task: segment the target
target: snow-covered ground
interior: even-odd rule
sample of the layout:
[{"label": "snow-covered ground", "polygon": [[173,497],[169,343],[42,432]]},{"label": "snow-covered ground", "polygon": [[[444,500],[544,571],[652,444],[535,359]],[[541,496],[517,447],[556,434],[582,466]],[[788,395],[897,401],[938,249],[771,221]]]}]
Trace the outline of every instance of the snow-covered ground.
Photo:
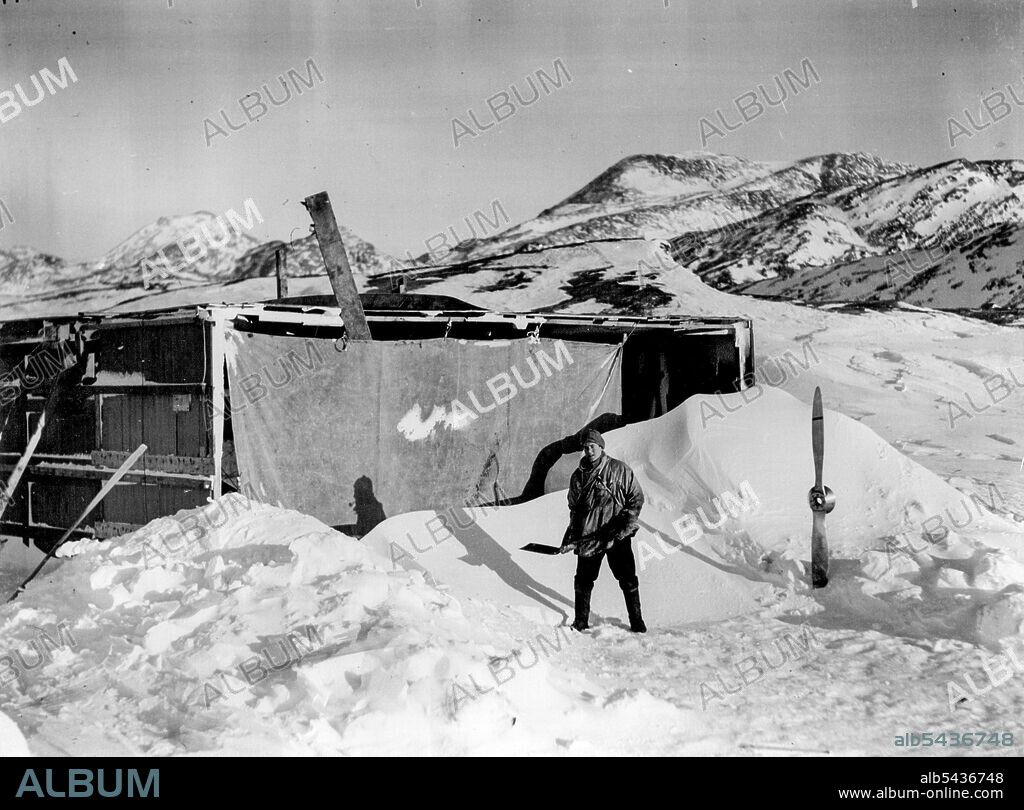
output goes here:
[{"label": "snow-covered ground", "polygon": [[[569,635],[562,624],[572,605],[572,558],[529,555],[517,550],[525,541],[557,542],[564,528],[566,465],[556,467],[546,496],[516,507],[416,513],[392,517],[358,543],[306,516],[230,496],[192,516],[203,532],[182,530],[189,513],[156,521],[133,535],[103,544],[79,544],[76,558],[56,565],[0,614],[0,709],[21,731],[0,719],[0,751],[25,741],[34,754],[436,753],[643,754],[1017,754],[1024,734],[1024,475],[1022,471],[1022,331],[928,310],[836,312],[713,291],[651,244],[636,241],[590,246],[623,284],[653,284],[672,297],[657,313],[730,314],[754,319],[759,385],[747,392],[696,397],[658,419],[607,434],[609,452],[633,465],[648,496],[635,546],[648,635],[624,630],[622,598],[606,569],[595,592],[596,630],[585,636]],[[815,385],[822,386],[827,410],[824,479],[839,499],[827,522],[834,563],[830,588],[812,593],[803,578],[811,519],[805,496],[811,483],[809,405]],[[579,268],[569,256],[558,268],[515,289],[479,290],[499,273],[455,276],[419,289],[519,311],[565,303],[564,284]],[[1015,745],[923,749],[894,746],[899,733],[967,731],[1014,734]],[[638,278],[638,263],[663,268],[654,281]],[[573,299],[575,311],[601,311],[605,305]]]}]

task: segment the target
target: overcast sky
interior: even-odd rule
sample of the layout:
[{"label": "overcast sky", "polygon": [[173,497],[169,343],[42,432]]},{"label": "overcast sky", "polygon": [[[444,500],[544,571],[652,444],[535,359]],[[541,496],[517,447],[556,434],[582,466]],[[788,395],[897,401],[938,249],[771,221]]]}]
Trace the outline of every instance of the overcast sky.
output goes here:
[{"label": "overcast sky", "polygon": [[[639,152],[676,153],[701,149],[701,117],[722,127],[715,110],[734,128],[740,117],[733,100],[761,84],[777,99],[775,78],[788,69],[803,78],[802,60],[809,60],[819,80],[724,137],[706,131],[706,150],[780,161],[834,151],[862,151],[922,165],[958,158],[1024,157],[1024,111],[1011,102],[1013,113],[949,147],[949,117],[990,124],[980,106],[981,96],[1009,86],[1024,101],[1021,3],[928,0],[756,0],[730,1],[478,0],[367,0],[363,2],[250,0],[9,0],[0,9],[0,92],[20,83],[31,101],[36,94],[30,76],[66,57],[78,80],[12,117],[0,126],[0,198],[15,220],[0,230],[0,248],[26,244],[74,260],[97,258],[139,228],[162,216],[201,210],[221,213],[252,199],[266,220],[253,235],[276,239],[307,232],[309,221],[299,199],[324,189],[330,193],[339,219],[379,247],[396,255],[423,253],[423,240],[452,224],[460,239],[471,235],[463,219],[498,202],[513,222],[527,218],[569,195],[617,160]],[[238,100],[268,84],[279,100],[285,95],[278,78],[293,69],[305,79],[311,58],[324,80],[249,124]],[[526,107],[510,95],[516,113],[497,124],[486,100],[515,86],[524,102],[532,100],[539,69],[555,80],[558,59],[570,77]],[[240,130],[206,139],[204,118],[227,129],[220,111]],[[452,119],[457,116],[471,131],[454,144]]]}]

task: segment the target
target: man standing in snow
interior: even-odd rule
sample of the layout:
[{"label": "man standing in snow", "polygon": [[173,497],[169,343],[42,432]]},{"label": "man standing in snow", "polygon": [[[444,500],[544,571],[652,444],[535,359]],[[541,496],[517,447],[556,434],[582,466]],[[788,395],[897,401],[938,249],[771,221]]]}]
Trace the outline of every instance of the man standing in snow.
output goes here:
[{"label": "man standing in snow", "polygon": [[644,502],[644,495],[631,468],[626,464],[605,454],[603,437],[596,429],[586,429],[582,435],[583,458],[571,477],[568,498],[570,521],[561,545],[561,554],[573,550],[578,556],[575,578],[575,619],[571,628],[581,631],[588,629],[591,595],[603,559],[607,555],[609,565],[624,594],[630,626],[632,632],[647,632],[642,618],[639,591],[631,540],[638,529],[638,518]]}]

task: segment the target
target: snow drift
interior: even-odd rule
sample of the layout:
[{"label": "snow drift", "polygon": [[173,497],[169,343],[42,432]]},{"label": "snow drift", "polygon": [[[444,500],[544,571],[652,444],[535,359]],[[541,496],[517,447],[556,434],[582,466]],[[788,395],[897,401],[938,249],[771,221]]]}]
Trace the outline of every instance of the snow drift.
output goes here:
[{"label": "snow drift", "polygon": [[[755,610],[780,590],[806,590],[804,564],[809,558],[810,513],[806,496],[812,482],[809,406],[780,390],[759,386],[732,395],[696,396],[662,417],[607,433],[607,452],[629,463],[639,477],[647,499],[635,543],[644,609],[650,627],[720,619]],[[870,429],[831,410],[826,415],[824,480],[838,495],[838,505],[827,521],[833,568],[831,587],[815,595],[829,610],[828,621],[851,626],[878,626],[898,634],[939,636],[990,643],[1019,631],[1024,608],[1020,526],[990,513],[979,499],[971,499],[895,450]],[[458,508],[396,516],[377,527],[364,541],[400,565],[420,567],[453,587],[453,592],[515,605],[531,616],[571,613],[574,557],[543,558],[518,550],[529,541],[559,545],[568,517],[564,491],[519,506]],[[624,616],[621,595],[607,570],[594,590],[593,609],[604,617]],[[549,476],[549,487],[566,488],[572,465],[563,460]]]},{"label": "snow drift", "polygon": [[206,507],[163,518],[116,542],[81,541],[68,549],[76,558],[33,584],[17,602],[0,609],[0,706],[19,731],[0,714],[0,751],[24,752],[23,732],[35,755],[200,754],[236,755],[542,753],[624,753],[623,740],[657,739],[677,724],[700,727],[691,714],[637,690],[612,693],[578,675],[561,674],[552,663],[567,645],[567,631],[523,621],[484,604],[458,601],[414,571],[397,570],[365,546],[304,515],[230,495]]}]

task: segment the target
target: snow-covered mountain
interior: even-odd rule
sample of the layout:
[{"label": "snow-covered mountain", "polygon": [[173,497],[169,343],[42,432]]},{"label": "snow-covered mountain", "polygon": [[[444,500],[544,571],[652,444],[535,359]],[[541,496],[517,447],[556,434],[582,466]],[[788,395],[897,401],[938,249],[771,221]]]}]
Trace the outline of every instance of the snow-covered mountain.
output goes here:
[{"label": "snow-covered mountain", "polygon": [[[903,299],[934,306],[968,308],[1019,306],[1024,292],[1016,250],[1019,228],[1024,227],[1024,161],[952,161],[923,169],[859,153],[833,153],[786,163],[763,163],[727,155],[692,153],[681,155],[636,155],[620,161],[566,199],[530,220],[490,237],[464,241],[440,260],[442,264],[481,263],[498,256],[596,240],[635,238],[669,240],[674,257],[714,286],[759,294],[832,301]],[[900,274],[885,268],[906,259],[914,264]],[[928,250],[926,262],[904,253]]]},{"label": "snow-covered mountain", "polygon": [[942,309],[972,309],[995,308],[1021,310],[1024,303],[1024,228],[1004,222],[984,230],[973,236],[962,236],[958,241],[877,256],[869,256],[853,262],[806,268],[739,286],[735,290],[753,295],[766,295],[816,302],[852,301],[899,301]]},{"label": "snow-covered mountain", "polygon": [[[0,310],[36,305],[55,312],[90,308],[84,302],[97,296],[111,296],[114,301],[129,300],[166,291],[222,284],[275,274],[275,251],[286,244],[278,241],[262,243],[251,235],[243,224],[205,211],[187,215],[163,217],[136,232],[95,262],[67,263],[63,259],[22,246],[0,251]],[[398,270],[401,264],[341,225],[342,236],[355,273],[369,275]],[[291,276],[311,276],[323,274],[323,261],[314,235],[310,233],[287,244],[287,270]]]},{"label": "snow-covered mountain", "polygon": [[[285,261],[288,275],[296,278],[315,276],[325,274],[323,260],[314,234],[310,233],[289,243],[275,240],[258,245],[239,258],[234,267],[233,279],[242,279],[275,276],[275,253],[280,247],[287,247]],[[402,262],[387,254],[380,252],[370,243],[364,240],[343,225],[339,225],[347,256],[355,273],[370,276],[397,271],[402,268]]]},{"label": "snow-covered mountain", "polygon": [[[664,241],[675,260],[718,289],[815,302],[901,300],[919,305],[952,309],[1019,308],[1024,302],[1024,262],[1019,255],[1024,224],[1024,161],[952,161],[923,169],[859,153],[832,153],[789,162],[760,162],[734,156],[699,152],[680,155],[635,155],[619,161],[582,188],[534,218],[490,236],[466,240],[442,257],[423,255],[415,263],[431,272],[475,275],[474,288],[514,286],[550,267],[551,248],[636,239]],[[0,308],[6,317],[90,308],[86,301],[100,297],[103,307],[144,302],[148,297],[187,292],[191,303],[201,289],[273,276],[279,240],[263,243],[208,212],[163,218],[139,231],[96,262],[74,264],[24,247],[0,251]],[[403,270],[403,264],[341,227],[355,274],[367,277]],[[293,278],[323,276],[323,265],[315,238],[311,232],[287,244],[287,273]],[[655,293],[650,287],[641,294],[629,289],[622,305],[633,310]],[[590,289],[590,281],[577,279],[578,291]],[[655,278],[659,274],[638,268],[638,274]]]},{"label": "snow-covered mountain", "polygon": [[534,218],[494,236],[460,244],[445,261],[470,260],[532,247],[566,244],[593,239],[620,238],[673,238],[692,232],[709,232],[752,219],[808,195],[868,184],[907,173],[912,167],[860,154],[825,155],[793,162],[758,162],[735,156],[698,152],[679,155],[635,155],[619,161],[581,189]]}]

